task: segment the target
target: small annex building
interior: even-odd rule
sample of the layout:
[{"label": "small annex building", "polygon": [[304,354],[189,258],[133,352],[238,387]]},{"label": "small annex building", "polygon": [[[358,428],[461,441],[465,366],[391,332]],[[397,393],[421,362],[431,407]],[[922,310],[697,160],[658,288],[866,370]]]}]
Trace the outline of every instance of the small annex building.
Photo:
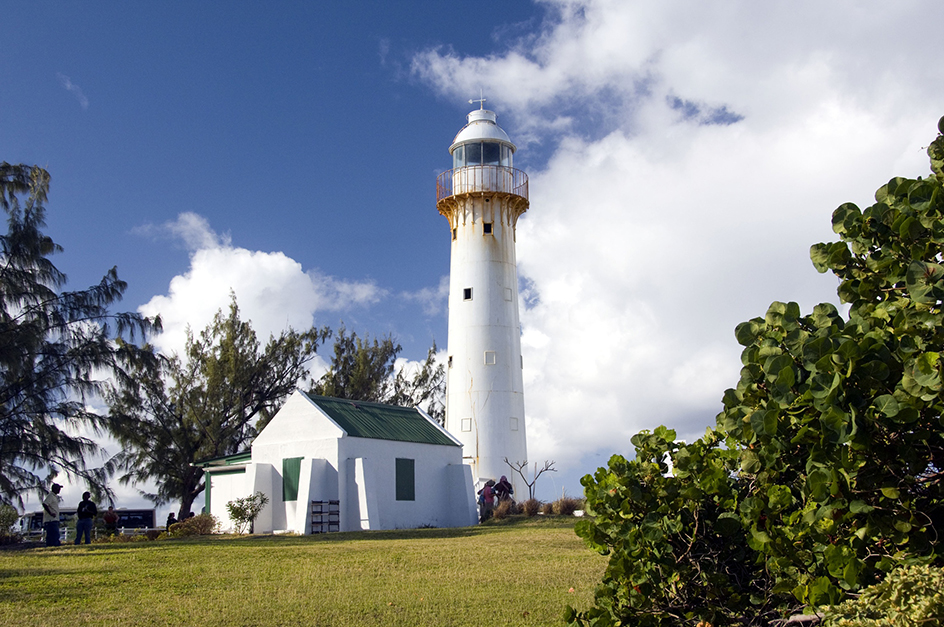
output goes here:
[{"label": "small annex building", "polygon": [[296,390],[251,444],[251,451],[198,463],[205,473],[207,511],[220,519],[223,532],[234,529],[225,504],[261,491],[270,501],[254,523],[254,533],[292,532],[302,534],[337,531],[469,526],[477,523],[477,511],[470,466],[463,464],[461,443],[421,410],[377,403],[315,396]]}]

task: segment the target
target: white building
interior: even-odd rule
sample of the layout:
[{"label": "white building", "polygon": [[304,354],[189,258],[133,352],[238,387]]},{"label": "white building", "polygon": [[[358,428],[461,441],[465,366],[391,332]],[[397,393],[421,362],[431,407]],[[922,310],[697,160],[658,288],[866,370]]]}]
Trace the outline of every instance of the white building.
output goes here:
[{"label": "white building", "polygon": [[[526,462],[527,457],[515,246],[516,221],[529,207],[527,174],[513,167],[514,144],[496,122],[496,113],[482,108],[468,114],[468,123],[460,130],[449,149],[453,159],[453,169],[441,174],[437,183],[437,208],[449,221],[452,242],[449,297],[446,429],[462,442],[464,461],[470,465],[477,485],[504,475],[515,479],[505,461]],[[523,494],[523,486],[515,485],[517,495]]]},{"label": "white building", "polygon": [[470,468],[462,463],[461,444],[421,410],[381,404],[313,396],[296,390],[251,445],[251,452],[199,463],[206,470],[206,510],[221,520],[224,532],[233,528],[226,509],[227,502],[262,491],[270,501],[254,524],[255,533],[286,531],[303,534],[331,531],[464,526],[476,524],[477,512]]}]

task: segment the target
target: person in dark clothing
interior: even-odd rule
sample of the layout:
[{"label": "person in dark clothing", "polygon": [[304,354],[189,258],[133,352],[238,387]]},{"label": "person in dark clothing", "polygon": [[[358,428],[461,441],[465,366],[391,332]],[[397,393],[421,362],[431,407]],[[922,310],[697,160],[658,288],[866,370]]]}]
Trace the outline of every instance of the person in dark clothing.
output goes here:
[{"label": "person in dark clothing", "polygon": [[480,510],[480,522],[484,522],[489,519],[492,515],[494,504],[494,489],[495,483],[493,479],[488,479],[482,489],[478,490]]},{"label": "person in dark clothing", "polygon": [[76,536],[75,545],[79,545],[84,535],[86,545],[91,543],[91,532],[95,518],[98,514],[96,505],[90,499],[91,495],[90,492],[84,492],[82,496],[82,500],[77,509]]},{"label": "person in dark clothing", "polygon": [[173,511],[168,515],[168,517],[166,521],[165,527],[168,531],[170,529],[171,525],[176,524],[178,521]]},{"label": "person in dark clothing", "polygon": [[505,501],[511,499],[511,495],[513,494],[513,488],[506,476],[501,476],[499,482],[495,485],[494,490],[499,502]]}]

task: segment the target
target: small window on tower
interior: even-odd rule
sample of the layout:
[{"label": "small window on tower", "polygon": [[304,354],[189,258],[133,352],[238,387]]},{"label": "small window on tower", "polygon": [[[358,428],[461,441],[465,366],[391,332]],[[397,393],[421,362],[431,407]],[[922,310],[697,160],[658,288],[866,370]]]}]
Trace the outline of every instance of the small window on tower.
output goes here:
[{"label": "small window on tower", "polygon": [[495,351],[485,351],[484,356],[484,361],[485,365],[496,365],[496,355]]},{"label": "small window on tower", "polygon": [[492,234],[493,230],[492,231],[493,224],[490,222],[486,222],[483,224],[484,230],[484,234]]},{"label": "small window on tower", "polygon": [[511,417],[510,420],[509,424],[511,432],[512,431],[518,431],[518,418],[514,417]]},{"label": "small window on tower", "polygon": [[453,228],[452,231],[452,239],[454,242],[457,238],[457,228]]},{"label": "small window on tower", "polygon": [[461,430],[464,432],[471,432],[472,428],[472,418],[462,418],[461,421]]},{"label": "small window on tower", "polygon": [[448,358],[448,367],[451,368],[452,368],[453,364],[453,356],[450,355]]},{"label": "small window on tower", "polygon": [[463,293],[463,299],[466,300],[472,300],[472,288],[470,287],[468,288],[464,288]]}]

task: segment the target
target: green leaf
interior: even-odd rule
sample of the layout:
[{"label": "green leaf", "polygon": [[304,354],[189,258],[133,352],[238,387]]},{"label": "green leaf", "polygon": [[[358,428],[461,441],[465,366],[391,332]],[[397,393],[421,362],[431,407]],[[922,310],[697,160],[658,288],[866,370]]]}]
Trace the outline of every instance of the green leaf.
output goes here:
[{"label": "green leaf", "polygon": [[721,514],[720,514],[713,524],[715,531],[722,536],[729,537],[734,536],[741,528],[741,522],[739,517],[733,512],[726,512]]},{"label": "green leaf", "polygon": [[875,408],[886,416],[893,417],[899,413],[899,405],[897,400],[892,395],[887,394],[876,397],[873,402],[873,406]]},{"label": "green leaf", "polygon": [[937,264],[916,260],[909,265],[905,278],[907,292],[915,302],[922,304],[933,304],[944,298],[944,266]]},{"label": "green leaf", "polygon": [[894,487],[884,487],[880,489],[882,493],[886,498],[893,499],[899,499],[899,490]]},{"label": "green leaf", "polygon": [[741,452],[741,470],[748,474],[754,474],[760,471],[761,465],[759,458],[756,453],[750,450],[745,450]]},{"label": "green leaf", "polygon": [[833,213],[832,218],[832,227],[834,232],[841,235],[845,234],[850,228],[850,226],[861,220],[861,212],[857,206],[853,203],[844,203],[837,208]]},{"label": "green leaf", "polygon": [[934,390],[939,390],[941,387],[941,379],[939,368],[940,355],[935,352],[927,352],[918,356],[914,361],[912,365],[912,375],[917,383],[922,386]]},{"label": "green leaf", "polygon": [[871,506],[860,500],[852,500],[849,505],[849,511],[854,514],[862,514],[871,512],[874,508]]},{"label": "green leaf", "polygon": [[818,502],[823,502],[829,497],[832,480],[831,473],[827,470],[819,468],[809,474],[806,482],[807,490],[812,500]]}]

